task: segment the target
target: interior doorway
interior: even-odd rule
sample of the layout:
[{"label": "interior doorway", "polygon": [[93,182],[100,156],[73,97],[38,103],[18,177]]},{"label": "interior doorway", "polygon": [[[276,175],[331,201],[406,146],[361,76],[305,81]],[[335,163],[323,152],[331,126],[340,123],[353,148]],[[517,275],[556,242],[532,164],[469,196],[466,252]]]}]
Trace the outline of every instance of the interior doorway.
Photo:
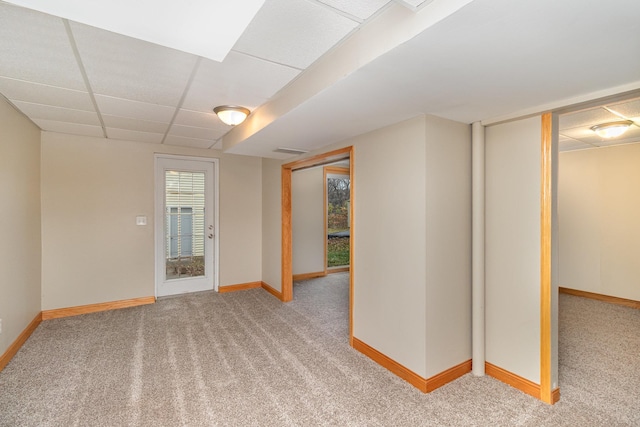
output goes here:
[{"label": "interior doorway", "polygon": [[[548,199],[547,207],[557,215],[547,230],[543,229],[543,242],[548,241],[553,255],[549,257],[549,273],[547,277],[552,278],[555,303],[553,307],[546,307],[543,299],[542,316],[549,309],[558,348],[558,380],[566,381],[567,375],[577,375],[571,359],[602,353],[585,351],[579,355],[570,354],[572,348],[577,351],[573,342],[563,342],[562,337],[575,337],[567,332],[568,324],[560,325],[562,318],[568,323],[569,313],[563,312],[578,303],[572,302],[564,308],[562,302],[569,304],[568,297],[560,298],[558,293],[575,295],[629,306],[640,299],[635,285],[640,277],[640,270],[632,254],[640,254],[640,232],[632,206],[640,206],[640,198],[633,183],[640,179],[637,166],[640,154],[640,93],[636,91],[563,108],[547,115],[554,124],[547,131],[557,142],[547,157],[549,177],[553,185],[548,186],[549,193],[545,197],[543,185],[543,200]],[[607,136],[597,131],[608,125],[626,125],[626,132]],[[603,385],[593,381],[594,399]],[[581,366],[600,364],[591,360],[582,360]],[[588,322],[584,321],[577,325],[584,326]]]},{"label": "interior doorway", "polygon": [[325,242],[324,247],[325,251],[325,262],[324,266],[325,274],[348,271],[350,264],[350,241],[351,229],[350,224],[351,220],[350,211],[350,191],[351,185],[349,164],[346,160],[323,168],[324,186],[324,210]]},{"label": "interior doorway", "polygon": [[282,301],[287,302],[293,300],[292,223],[292,171],[299,170],[329,164],[348,158],[350,165],[349,177],[350,181],[349,196],[350,201],[349,206],[350,229],[349,250],[350,265],[349,274],[349,338],[351,343],[353,336],[353,270],[354,238],[353,234],[355,189],[354,176],[354,148],[351,146],[314,156],[310,158],[296,161],[282,165],[282,204],[281,208],[282,216]]}]

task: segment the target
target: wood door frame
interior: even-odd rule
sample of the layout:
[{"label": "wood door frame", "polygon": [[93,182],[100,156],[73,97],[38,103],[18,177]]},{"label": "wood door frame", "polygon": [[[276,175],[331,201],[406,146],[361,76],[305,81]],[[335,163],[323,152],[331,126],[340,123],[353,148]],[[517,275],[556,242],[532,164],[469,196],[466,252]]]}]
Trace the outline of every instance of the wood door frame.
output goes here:
[{"label": "wood door frame", "polygon": [[351,182],[350,191],[350,213],[351,217],[350,230],[350,259],[349,282],[349,339],[351,344],[353,340],[353,294],[354,272],[353,264],[354,244],[354,208],[355,204],[354,165],[354,146],[342,148],[321,154],[281,165],[281,207],[282,225],[281,284],[282,302],[290,302],[293,298],[292,240],[291,189],[291,180],[293,171],[326,164],[348,158],[350,159],[349,177]]},{"label": "wood door frame", "polygon": [[[350,173],[350,166],[349,168],[333,166],[325,166],[323,169],[323,195],[324,239],[324,274],[326,275],[329,273],[328,262],[328,198],[327,179],[329,174],[334,174],[348,176],[351,178]],[[336,267],[337,271],[348,271],[341,265],[340,267]],[[341,266],[343,270],[339,270]],[[350,263],[348,267],[350,268]]]},{"label": "wood door frame", "polygon": [[219,222],[219,159],[212,157],[203,157],[158,153],[154,153],[154,212],[153,216],[154,220],[153,226],[154,230],[154,296],[158,298],[158,283],[160,272],[159,259],[163,250],[164,216],[164,212],[158,209],[159,205],[164,203],[164,191],[161,192],[159,188],[160,183],[164,178],[159,168],[159,162],[163,159],[183,161],[191,161],[209,163],[213,166],[212,184],[213,224],[213,247],[212,278],[211,276],[213,290],[217,292],[219,287],[219,265],[220,261],[219,250],[219,231],[220,227]]},{"label": "wood door frame", "polygon": [[541,121],[541,186],[540,199],[541,243],[540,270],[541,274],[540,293],[540,399],[549,404],[555,404],[559,395],[552,387],[552,297],[552,212],[553,190],[553,137],[552,112],[542,114]]}]

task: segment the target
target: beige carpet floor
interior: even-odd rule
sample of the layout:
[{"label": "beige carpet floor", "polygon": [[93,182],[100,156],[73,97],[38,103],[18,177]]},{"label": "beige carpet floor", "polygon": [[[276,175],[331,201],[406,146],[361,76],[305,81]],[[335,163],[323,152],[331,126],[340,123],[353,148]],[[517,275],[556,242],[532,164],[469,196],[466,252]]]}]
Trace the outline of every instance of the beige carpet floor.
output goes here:
[{"label": "beige carpet floor", "polygon": [[476,378],[468,374],[426,396],[348,346],[348,275],[335,273],[322,280],[300,282],[294,287],[295,302],[283,304],[261,289],[225,294],[203,293],[163,299],[152,305],[43,322],[0,375],[0,426],[466,426],[640,426],[640,319],[638,311],[568,296],[561,295],[560,373],[562,400],[552,408],[490,377]]}]

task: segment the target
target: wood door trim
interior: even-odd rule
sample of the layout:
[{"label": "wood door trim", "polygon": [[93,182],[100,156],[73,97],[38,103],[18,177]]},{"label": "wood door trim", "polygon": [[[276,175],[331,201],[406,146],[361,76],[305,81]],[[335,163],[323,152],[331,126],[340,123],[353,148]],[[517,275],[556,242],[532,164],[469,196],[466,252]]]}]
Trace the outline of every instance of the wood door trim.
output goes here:
[{"label": "wood door trim", "polygon": [[541,274],[540,295],[540,375],[539,398],[546,403],[551,404],[555,403],[553,394],[552,383],[552,285],[551,274],[552,228],[552,140],[553,137],[552,113],[542,114],[541,123],[541,194],[540,203],[541,239],[540,270]]},{"label": "wood door trim", "polygon": [[355,194],[354,175],[354,158],[355,150],[353,146],[349,146],[317,155],[281,165],[281,228],[281,234],[282,238],[281,247],[281,293],[283,302],[290,302],[293,298],[292,238],[291,207],[291,177],[292,171],[325,164],[343,159],[350,158],[350,178],[351,182],[350,191],[351,228],[350,245],[350,286],[349,315],[350,343],[353,343],[353,295],[354,273],[353,263],[354,245],[354,228],[355,222],[354,217]]}]

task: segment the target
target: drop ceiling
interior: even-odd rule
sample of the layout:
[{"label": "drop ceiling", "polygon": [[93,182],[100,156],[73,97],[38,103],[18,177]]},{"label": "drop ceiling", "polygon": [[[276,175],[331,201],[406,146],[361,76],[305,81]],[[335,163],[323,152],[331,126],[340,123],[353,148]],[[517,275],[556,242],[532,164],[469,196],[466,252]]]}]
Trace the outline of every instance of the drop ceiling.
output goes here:
[{"label": "drop ceiling", "polygon": [[[640,38],[640,2],[629,0],[585,3],[579,0],[430,0],[426,1],[346,0],[267,0],[222,62],[13,5],[0,1],[0,93],[43,130],[121,140],[224,150],[230,153],[287,159],[290,155],[273,152],[279,147],[311,150],[418,115],[431,114],[467,123],[478,121],[489,123],[620,92],[640,90]],[[578,133],[589,115],[598,120],[612,113],[602,107],[590,112],[578,112],[561,118],[563,147],[600,143]],[[253,111],[248,120],[234,129],[219,122],[211,108],[224,104],[242,105]],[[637,103],[621,103],[604,106],[627,116]],[[611,64],[600,59],[616,58]]]},{"label": "drop ceiling", "polygon": [[[559,151],[566,151],[602,147],[640,142],[640,97],[620,102],[603,105],[596,107],[565,114],[559,117]],[[603,124],[629,119],[633,123],[624,134],[616,138],[606,139],[595,134],[590,128],[596,125]]]}]

